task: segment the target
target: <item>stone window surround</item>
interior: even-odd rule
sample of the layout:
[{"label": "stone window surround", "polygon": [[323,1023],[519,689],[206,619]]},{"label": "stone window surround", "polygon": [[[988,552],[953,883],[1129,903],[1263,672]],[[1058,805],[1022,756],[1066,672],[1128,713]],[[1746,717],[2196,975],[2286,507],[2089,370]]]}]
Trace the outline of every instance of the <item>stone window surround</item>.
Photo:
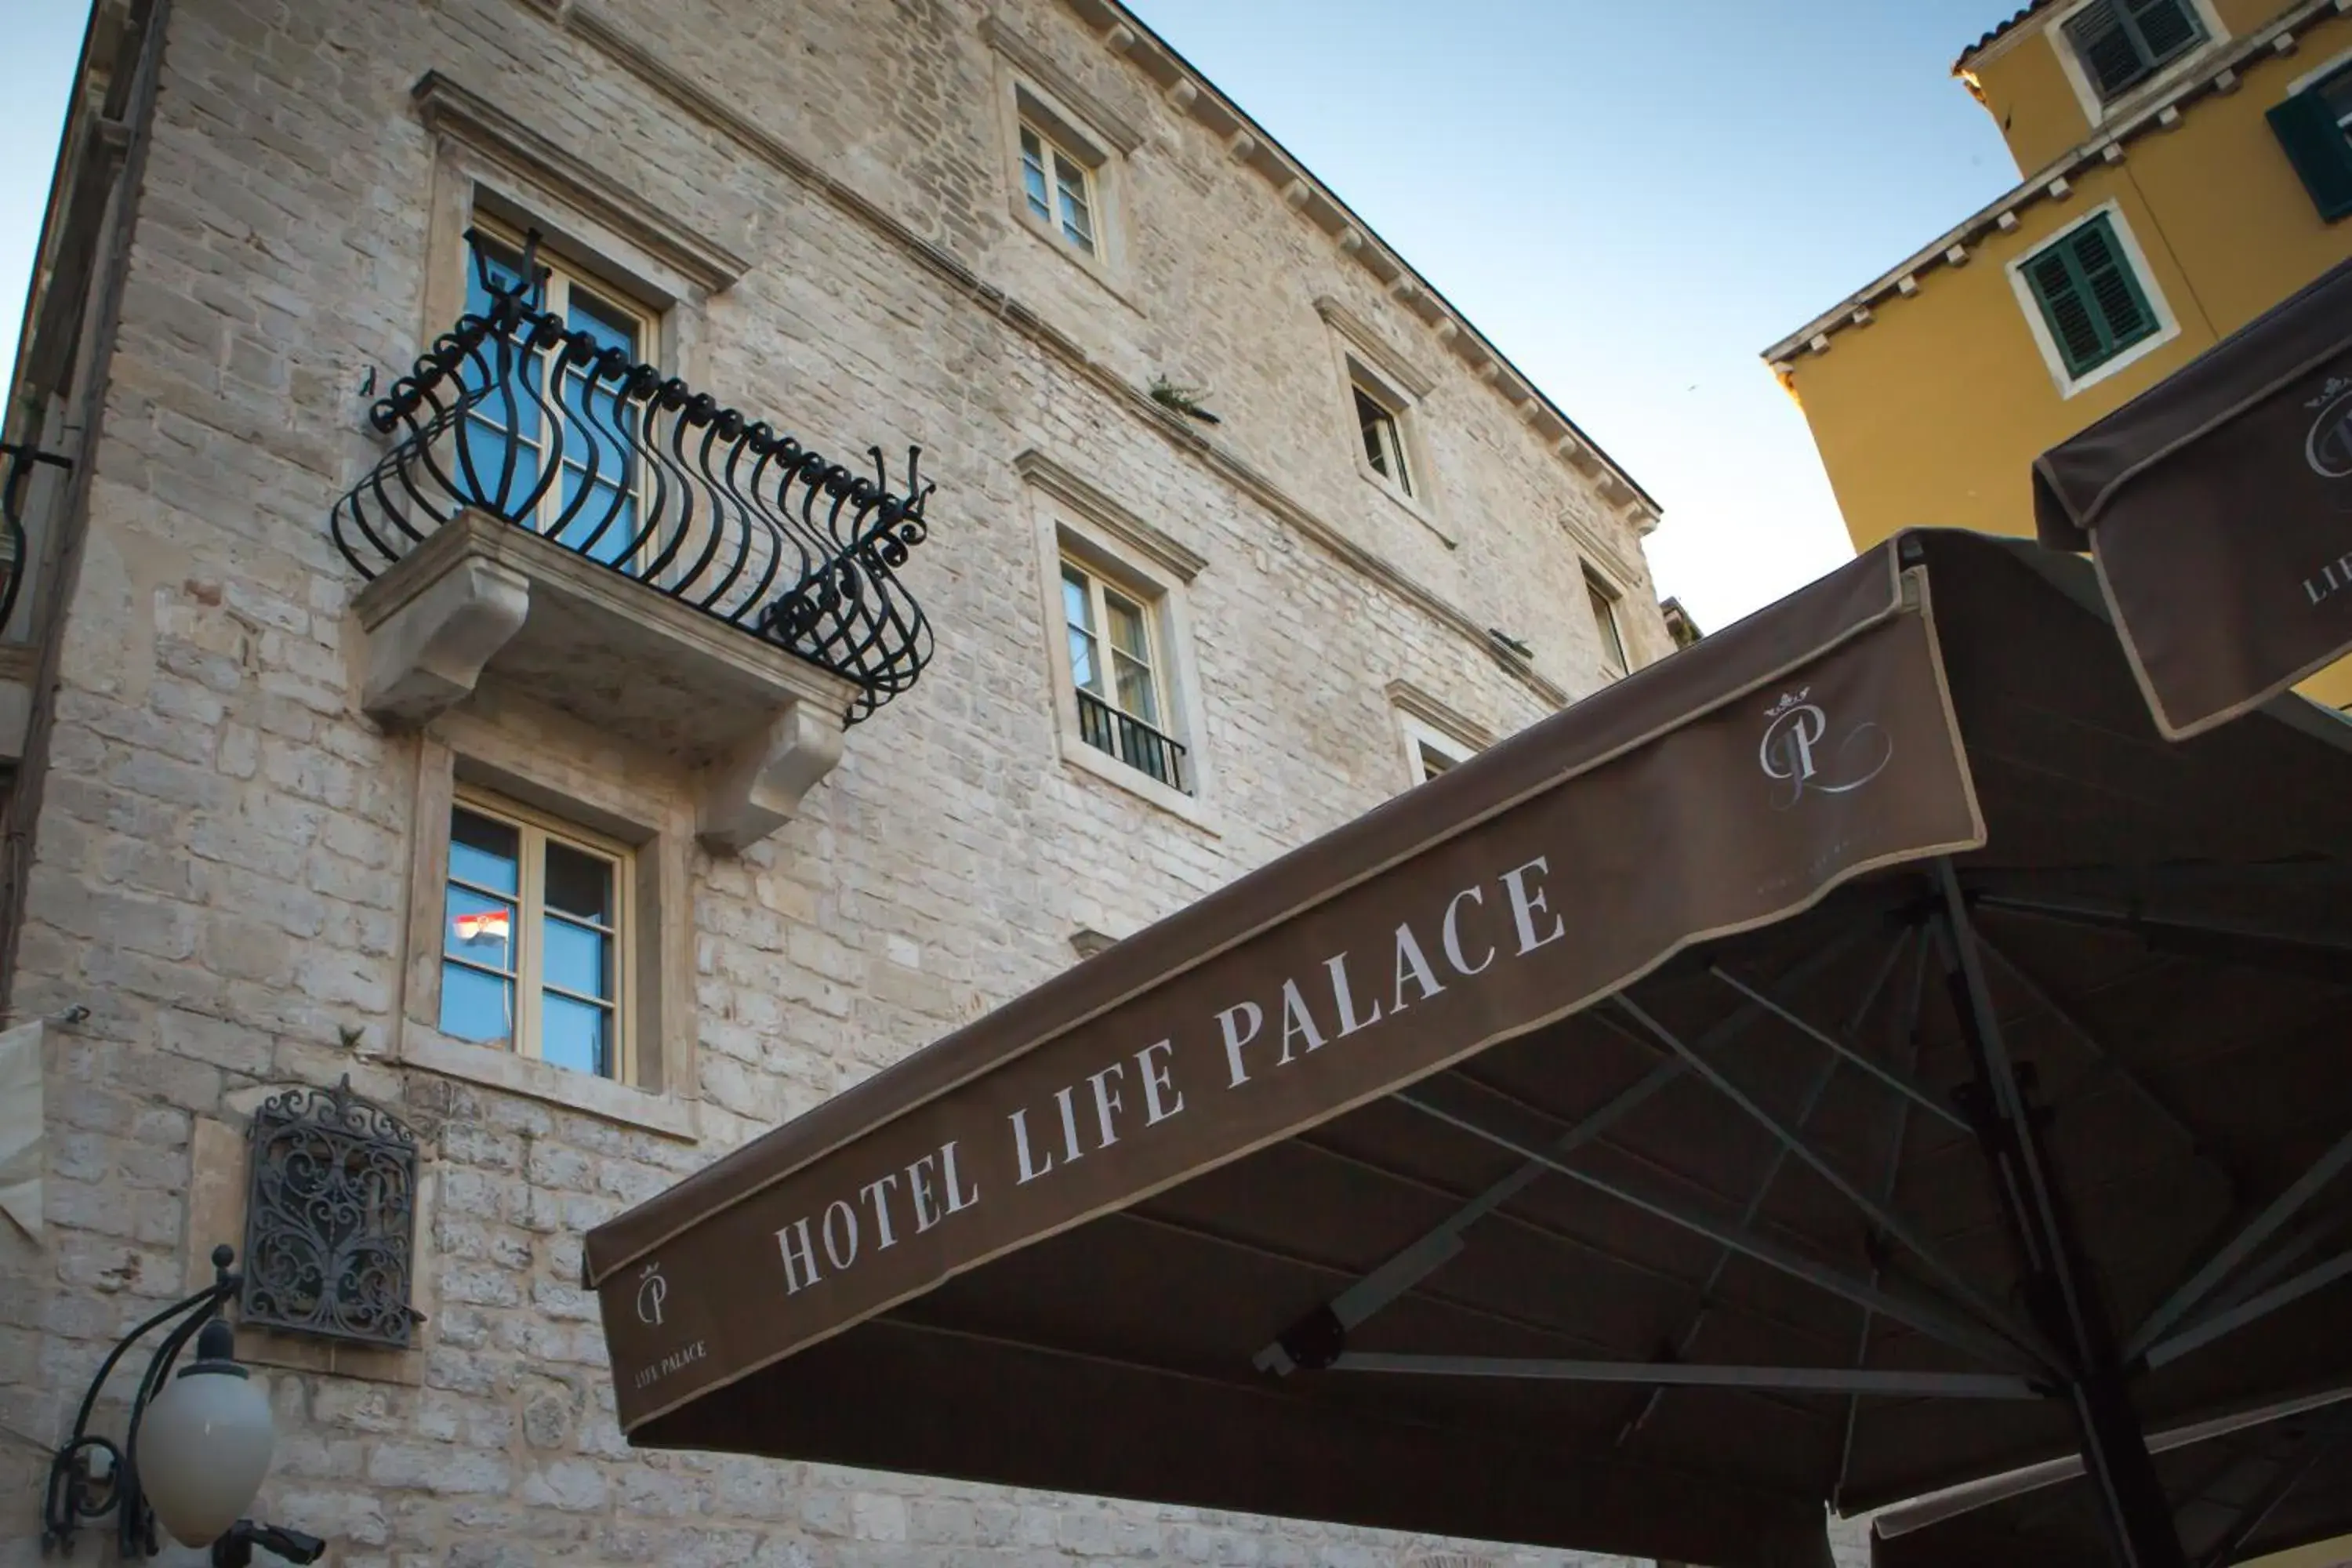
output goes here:
[{"label": "stone window surround", "polygon": [[1492,732],[1409,679],[1390,681],[1385,693],[1397,719],[1409,788],[1424,783],[1422,750],[1425,746],[1454,763],[1464,762],[1495,743]]},{"label": "stone window surround", "polygon": [[[1055,460],[1032,449],[1015,458],[1015,469],[1032,489],[1048,679],[1055,706],[1056,743],[1062,763],[1117,786],[1212,835],[1223,834],[1214,802],[1215,772],[1206,749],[1187,587],[1207,562]],[[1186,747],[1185,763],[1194,790],[1191,795],[1165,784],[1092,746],[1082,735],[1064,621],[1062,563],[1067,556],[1137,597],[1153,617],[1158,647],[1163,650],[1162,681],[1169,708],[1162,729]]]},{"label": "stone window surround", "polygon": [[[1446,528],[1439,503],[1435,472],[1421,416],[1421,402],[1434,390],[1435,380],[1381,340],[1369,325],[1328,295],[1314,301],[1318,314],[1328,324],[1349,447],[1358,475],[1434,534],[1449,550],[1458,548],[1459,540]],[[1391,416],[1412,483],[1411,490],[1374,468],[1364,450],[1353,399],[1360,387]]]},{"label": "stone window surround", "polygon": [[2058,58],[2061,68],[2084,113],[2086,124],[2095,131],[2109,121],[2128,118],[2186,75],[2231,37],[2212,0],[2186,0],[2206,35],[2201,41],[2111,101],[2103,101],[2065,30],[2067,23],[2096,0],[2079,0],[2053,14],[2041,30]]},{"label": "stone window surround", "polygon": [[[698,1142],[690,856],[697,821],[690,789],[638,783],[562,754],[575,748],[550,744],[545,733],[525,740],[494,706],[448,710],[418,736],[406,946],[393,1059],[405,1065],[693,1142]],[[638,1082],[629,1083],[577,1072],[494,1047],[453,1038],[438,1033],[442,899],[451,805],[460,781],[632,847],[634,931],[624,957]],[[534,728],[563,731],[563,721],[533,713]]]},{"label": "stone window surround", "polygon": [[[1055,67],[1044,53],[992,16],[982,19],[982,35],[993,52],[996,67],[995,99],[1002,148],[999,161],[1007,187],[1008,209],[1015,224],[1093,279],[1130,310],[1136,310],[1129,247],[1127,156],[1142,144],[1139,132]],[[1039,220],[1028,207],[1022,182],[1021,126],[1025,119],[1086,167],[1092,182],[1094,250],[1089,254],[1066,242],[1055,221]]]},{"label": "stone window surround", "polygon": [[[2169,305],[2118,200],[2110,199],[2079,215],[2007,263],[2006,273],[2026,324],[2061,399],[2068,399],[2133,365],[2179,336],[2181,323]],[[2077,377],[2070,374],[2033,292],[2024,268],[2037,257],[2104,215],[2158,324],[2156,331]]]},{"label": "stone window surround", "polygon": [[693,229],[678,215],[646,201],[595,165],[436,71],[420,79],[412,95],[436,144],[419,343],[427,343],[454,326],[463,310],[470,258],[464,236],[480,213],[520,234],[537,228],[551,247],[656,317],[649,362],[691,384],[701,380],[708,346],[707,303],[746,274],[751,263],[716,238]]}]

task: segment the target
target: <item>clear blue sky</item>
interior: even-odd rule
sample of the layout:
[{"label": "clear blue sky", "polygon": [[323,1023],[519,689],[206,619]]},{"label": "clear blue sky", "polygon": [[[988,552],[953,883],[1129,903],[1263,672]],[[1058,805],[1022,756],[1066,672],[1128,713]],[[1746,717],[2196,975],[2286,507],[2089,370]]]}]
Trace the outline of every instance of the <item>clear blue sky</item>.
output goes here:
[{"label": "clear blue sky", "polygon": [[[2014,181],[1992,121],[1946,73],[1959,48],[2015,7],[2012,0],[1129,0],[1138,13],[1338,193],[1659,499],[1668,516],[1649,544],[1662,592],[1679,595],[1704,626],[1714,629],[1832,566],[1847,552],[1835,508],[1801,418],[1757,354]],[[84,9],[78,0],[0,0],[12,35],[1,68],[0,245],[0,363],[9,363]]]}]

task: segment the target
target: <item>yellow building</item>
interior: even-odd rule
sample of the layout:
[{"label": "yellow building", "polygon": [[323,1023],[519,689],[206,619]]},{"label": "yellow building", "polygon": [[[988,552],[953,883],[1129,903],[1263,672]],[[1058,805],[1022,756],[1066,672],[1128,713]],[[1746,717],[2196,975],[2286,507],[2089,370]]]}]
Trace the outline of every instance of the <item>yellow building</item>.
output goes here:
[{"label": "yellow building", "polygon": [[[2001,126],[2021,183],[1768,351],[1765,358],[1802,405],[1855,546],[1863,550],[1906,525],[1933,524],[2031,534],[2030,464],[2035,455],[2116,408],[2352,253],[2352,0],[2035,0],[1964,51],[1953,71]],[[2325,701],[2352,706],[2352,659],[2320,674],[2304,689]]]}]

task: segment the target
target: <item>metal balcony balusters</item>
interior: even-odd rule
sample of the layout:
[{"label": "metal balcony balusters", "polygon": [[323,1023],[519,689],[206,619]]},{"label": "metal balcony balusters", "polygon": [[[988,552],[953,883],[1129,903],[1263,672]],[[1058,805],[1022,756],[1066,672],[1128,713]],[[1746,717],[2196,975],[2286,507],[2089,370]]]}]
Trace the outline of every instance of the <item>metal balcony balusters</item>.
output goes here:
[{"label": "metal balcony balusters", "polygon": [[1188,795],[1192,790],[1184,773],[1185,747],[1170,735],[1109,704],[1083,687],[1076,689],[1080,734],[1087,743],[1115,757],[1163,784]]},{"label": "metal balcony balusters", "polygon": [[909,448],[902,489],[894,491],[879,448],[869,448],[874,476],[866,478],[568,325],[543,308],[546,271],[536,267],[537,234],[526,243],[519,281],[504,286],[478,243],[473,257],[490,310],[462,317],[370,411],[371,424],[397,443],[333,509],[331,535],[360,574],[373,579],[464,509],[478,509],[541,534],[634,580],[850,680],[858,692],[846,719],[853,723],[914,684],[933,648],[932,630],[898,573],[928,533],[919,448]]}]

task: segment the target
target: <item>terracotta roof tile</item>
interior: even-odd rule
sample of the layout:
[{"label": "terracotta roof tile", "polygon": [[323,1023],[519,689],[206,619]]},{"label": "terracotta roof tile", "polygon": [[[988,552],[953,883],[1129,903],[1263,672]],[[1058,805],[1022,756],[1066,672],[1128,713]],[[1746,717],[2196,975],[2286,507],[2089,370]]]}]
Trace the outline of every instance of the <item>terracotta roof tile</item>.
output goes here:
[{"label": "terracotta roof tile", "polygon": [[1970,58],[2035,15],[2048,8],[2056,0],[2029,0],[2028,4],[1988,32],[1984,33],[1976,42],[1963,50],[1953,65],[1956,73],[1967,65]]}]

